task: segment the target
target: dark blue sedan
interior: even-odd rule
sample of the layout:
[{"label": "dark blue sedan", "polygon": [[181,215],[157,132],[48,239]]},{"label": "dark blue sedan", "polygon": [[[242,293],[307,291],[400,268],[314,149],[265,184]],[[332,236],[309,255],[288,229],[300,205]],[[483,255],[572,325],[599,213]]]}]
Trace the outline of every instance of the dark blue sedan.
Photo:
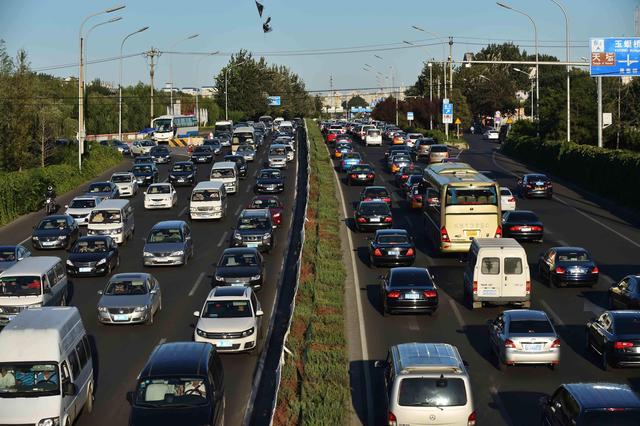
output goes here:
[{"label": "dark blue sedan", "polygon": [[599,276],[599,270],[588,251],[580,247],[552,247],[540,256],[538,264],[539,275],[544,280],[555,286],[560,286],[564,287],[568,284],[579,284],[592,286],[597,283]]}]

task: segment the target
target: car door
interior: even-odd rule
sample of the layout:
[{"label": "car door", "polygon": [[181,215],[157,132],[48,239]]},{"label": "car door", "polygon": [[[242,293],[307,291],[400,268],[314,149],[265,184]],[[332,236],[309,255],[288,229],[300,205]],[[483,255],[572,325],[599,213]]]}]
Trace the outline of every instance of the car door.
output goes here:
[{"label": "car door", "polygon": [[597,350],[601,353],[606,349],[606,345],[608,340],[608,336],[612,326],[611,319],[608,313],[604,312],[593,324],[592,343]]},{"label": "car door", "polygon": [[503,259],[503,265],[501,277],[503,283],[502,287],[501,296],[506,297],[522,297],[526,295],[526,283],[529,279],[528,275],[526,272],[526,259],[515,255],[513,256],[505,256]]},{"label": "car door", "polygon": [[256,331],[259,333],[258,336],[261,336],[262,332],[262,318],[261,316],[257,316],[257,312],[262,310],[260,302],[258,301],[256,296],[255,293],[251,292],[251,302],[256,322]]},{"label": "car door", "polygon": [[489,330],[489,337],[491,346],[495,349],[496,353],[500,353],[501,341],[501,337],[503,332],[504,326],[504,315],[500,314],[492,323]]},{"label": "car door", "polygon": [[628,295],[629,281],[630,281],[629,277],[625,277],[615,286],[611,288],[610,294],[612,309],[618,309],[623,308],[627,306]]}]

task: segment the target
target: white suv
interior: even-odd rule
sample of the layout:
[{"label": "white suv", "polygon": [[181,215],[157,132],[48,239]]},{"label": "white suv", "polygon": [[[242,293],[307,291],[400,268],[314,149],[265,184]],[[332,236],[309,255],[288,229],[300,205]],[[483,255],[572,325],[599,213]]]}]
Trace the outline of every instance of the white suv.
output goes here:
[{"label": "white suv", "polygon": [[80,196],[74,198],[69,204],[65,206],[66,209],[65,214],[72,216],[75,221],[79,226],[88,225],[88,219],[92,210],[99,205],[102,200],[102,197],[90,196]]},{"label": "white suv", "polygon": [[194,335],[195,342],[208,342],[214,345],[218,352],[232,352],[251,351],[257,348],[260,334],[263,312],[260,304],[251,288],[242,286],[222,286],[214,288],[209,294],[201,311],[195,311],[194,316],[198,318]]},{"label": "white suv", "polygon": [[135,196],[138,191],[138,184],[136,178],[134,174],[130,172],[117,172],[112,175],[110,180],[117,186],[119,191],[120,197],[124,197]]}]

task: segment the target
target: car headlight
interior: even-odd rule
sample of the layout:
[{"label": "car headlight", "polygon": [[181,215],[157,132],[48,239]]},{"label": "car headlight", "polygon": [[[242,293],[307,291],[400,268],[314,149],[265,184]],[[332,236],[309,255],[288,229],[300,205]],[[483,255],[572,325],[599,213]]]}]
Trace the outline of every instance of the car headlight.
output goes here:
[{"label": "car headlight", "polygon": [[101,260],[97,261],[96,265],[101,265],[106,263],[107,259],[106,258],[102,258],[104,259],[99,259]]},{"label": "car headlight", "polygon": [[171,256],[182,256],[184,253],[184,251],[180,250],[179,251],[175,251],[171,253]]},{"label": "car headlight", "polygon": [[171,179],[175,179],[176,178],[175,175],[170,174],[169,177]]},{"label": "car headlight", "polygon": [[234,232],[233,237],[234,239],[238,240],[242,240],[242,235],[240,233],[236,232]]},{"label": "car headlight", "polygon": [[38,241],[40,239],[36,236],[32,236],[32,240]]},{"label": "car headlight", "polygon": [[255,275],[250,278],[250,280],[255,281],[255,280],[259,280],[261,277],[261,275],[259,274],[257,275]]},{"label": "car headlight", "polygon": [[218,281],[223,281],[226,279],[223,277],[221,277],[217,275],[215,275],[215,279]]},{"label": "car headlight", "polygon": [[58,236],[58,240],[64,240],[68,238],[68,236],[66,235],[60,235],[62,236]]},{"label": "car headlight", "polygon": [[204,336],[202,337],[206,336],[206,333],[202,330],[198,328],[196,328],[196,331],[199,336]]},{"label": "car headlight", "polygon": [[122,232],[123,232],[123,228],[117,228],[112,230],[111,229],[111,234],[118,234]]},{"label": "car headlight", "polygon": [[252,335],[256,329],[253,327],[249,329],[244,331],[241,333],[241,337],[246,337]]},{"label": "car headlight", "polygon": [[153,257],[153,253],[148,252],[144,251],[143,253],[143,257]]},{"label": "car headlight", "polygon": [[193,172],[192,174],[187,175],[186,178],[193,178],[194,176]]},{"label": "car headlight", "polygon": [[137,312],[144,312],[148,310],[149,308],[149,306],[145,305],[143,306],[137,306],[134,311]]},{"label": "car headlight", "polygon": [[271,234],[269,233],[263,235],[263,240],[267,240],[271,239]]},{"label": "car headlight", "polygon": [[108,309],[106,307],[102,306],[98,306],[98,312],[105,313],[109,312],[108,311]]},{"label": "car headlight", "polygon": [[52,418],[48,418],[42,419],[38,422],[38,426],[59,426],[60,424],[60,418],[58,417],[54,417]]},{"label": "car headlight", "polygon": [[29,305],[28,304],[28,308],[37,308],[42,307],[42,303],[40,302],[41,303],[37,303]]},{"label": "car headlight", "polygon": [[66,263],[67,265],[72,267],[74,266],[73,262],[72,262],[69,260],[67,260]]}]

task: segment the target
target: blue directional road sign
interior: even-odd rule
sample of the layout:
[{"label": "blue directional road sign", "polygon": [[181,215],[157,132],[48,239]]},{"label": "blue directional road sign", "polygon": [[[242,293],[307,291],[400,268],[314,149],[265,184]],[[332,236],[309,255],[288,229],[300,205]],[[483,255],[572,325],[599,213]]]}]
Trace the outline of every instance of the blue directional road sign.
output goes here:
[{"label": "blue directional road sign", "polygon": [[453,123],[453,103],[443,103],[442,106],[442,115],[443,123],[449,123],[449,124]]},{"label": "blue directional road sign", "polygon": [[612,38],[590,38],[591,53],[590,58],[590,71],[592,77],[607,77],[636,76],[640,76],[640,37],[616,37]]},{"label": "blue directional road sign", "polygon": [[279,96],[268,96],[267,98],[269,106],[280,106],[281,104],[281,97]]}]

